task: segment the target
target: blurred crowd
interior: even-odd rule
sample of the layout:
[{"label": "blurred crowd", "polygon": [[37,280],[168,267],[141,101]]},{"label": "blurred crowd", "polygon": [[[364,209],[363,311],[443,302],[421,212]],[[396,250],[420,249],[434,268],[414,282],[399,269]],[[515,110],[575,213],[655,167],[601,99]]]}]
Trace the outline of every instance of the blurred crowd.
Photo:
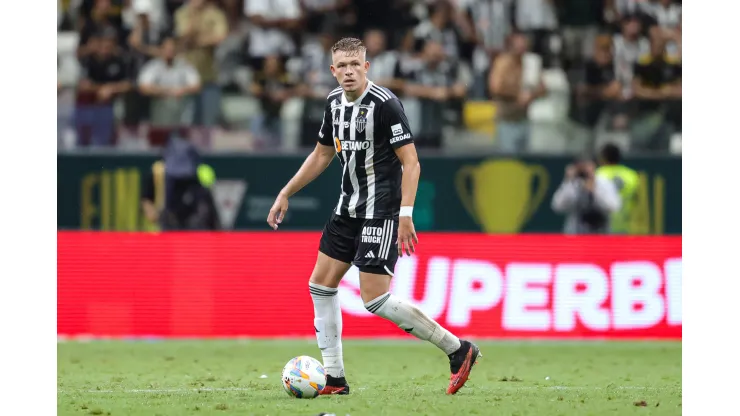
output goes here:
[{"label": "blurred crowd", "polygon": [[215,140],[240,148],[243,138],[250,138],[244,149],[285,148],[293,136],[292,147],[313,146],[321,123],[326,95],[337,85],[329,70],[331,45],[342,36],[362,37],[368,49],[367,58],[371,63],[369,79],[388,87],[404,100],[419,147],[463,147],[478,142],[505,152],[552,151],[595,149],[600,139],[618,143],[626,150],[669,151],[681,133],[681,2],[673,0],[58,0],[58,141],[60,148],[92,146],[162,145],[173,132],[190,138],[202,146],[213,147]]}]

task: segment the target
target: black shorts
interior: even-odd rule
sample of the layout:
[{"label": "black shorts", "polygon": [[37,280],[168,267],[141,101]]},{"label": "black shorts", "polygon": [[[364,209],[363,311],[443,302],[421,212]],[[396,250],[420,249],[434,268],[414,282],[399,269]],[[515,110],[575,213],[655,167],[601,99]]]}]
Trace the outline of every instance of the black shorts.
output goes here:
[{"label": "black shorts", "polygon": [[324,227],[319,247],[319,251],[334,259],[357,266],[363,272],[393,275],[395,265],[398,259],[397,244],[398,219],[366,219],[345,217],[334,213]]}]

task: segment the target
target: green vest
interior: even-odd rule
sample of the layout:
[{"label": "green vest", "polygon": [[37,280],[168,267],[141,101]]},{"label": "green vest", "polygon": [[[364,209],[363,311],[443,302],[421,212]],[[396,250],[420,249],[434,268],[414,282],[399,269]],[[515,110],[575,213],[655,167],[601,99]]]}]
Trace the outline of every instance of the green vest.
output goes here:
[{"label": "green vest", "polygon": [[605,165],[598,168],[596,172],[597,175],[611,180],[616,186],[622,200],[621,210],[611,216],[611,232],[626,234],[631,232],[633,215],[637,203],[639,182],[639,174],[634,170],[622,165]]}]

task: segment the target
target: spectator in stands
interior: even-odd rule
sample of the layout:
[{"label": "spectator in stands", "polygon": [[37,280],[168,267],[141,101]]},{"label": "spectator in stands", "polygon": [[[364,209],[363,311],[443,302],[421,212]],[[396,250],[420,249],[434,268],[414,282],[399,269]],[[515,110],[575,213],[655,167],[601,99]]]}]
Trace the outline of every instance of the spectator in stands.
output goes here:
[{"label": "spectator in stands", "polygon": [[434,41],[442,45],[446,56],[450,59],[458,59],[460,56],[460,45],[461,41],[458,32],[452,22],[454,8],[446,1],[441,1],[436,1],[430,8],[429,18],[418,24],[413,30],[414,46],[414,50],[418,53],[424,54],[424,48],[428,41]]},{"label": "spectator in stands", "polygon": [[681,83],[681,62],[673,59],[666,54],[666,38],[660,35],[656,35],[652,37],[650,54],[642,56],[635,65],[635,77],[634,81],[635,95],[638,99],[657,101],[655,100],[680,99],[682,94]]},{"label": "spectator in stands", "polygon": [[558,19],[561,26],[561,32],[563,37],[564,67],[568,69],[575,68],[583,64],[584,60],[592,57],[594,40],[599,35],[603,11],[603,1],[585,0],[558,0]]},{"label": "spectator in stands", "polygon": [[638,15],[628,15],[623,19],[621,33],[617,34],[613,37],[615,72],[616,76],[619,81],[625,88],[625,96],[631,96],[631,86],[634,66],[640,56],[649,52],[650,47],[650,43],[648,39],[642,35],[642,23]]},{"label": "spectator in stands", "polygon": [[682,58],[682,25],[680,21],[679,23],[675,28],[667,29],[663,28],[661,33],[666,41],[666,51],[669,56],[674,59],[680,61]]},{"label": "spectator in stands", "polygon": [[627,16],[639,16],[643,14],[645,0],[604,0],[603,13],[603,20],[610,28],[612,32],[619,32],[622,28],[622,23]]},{"label": "spectator in stands", "polygon": [[606,178],[595,174],[596,165],[591,158],[581,158],[574,163],[567,166],[563,182],[553,195],[551,206],[554,211],[566,215],[564,227],[564,234],[605,234],[610,232],[610,216],[621,208],[621,200],[618,192],[613,182]]},{"label": "spectator in stands", "polygon": [[616,79],[613,56],[613,48],[611,38],[607,35],[602,35],[597,38],[594,47],[593,58],[587,61],[585,65],[585,82],[578,89],[578,96],[579,106],[583,113],[582,117],[584,122],[590,127],[595,127],[605,109],[609,114],[619,110],[618,104],[624,102],[623,85]]},{"label": "spectator in stands", "polygon": [[[132,10],[134,14],[134,21],[133,28],[128,38],[131,64],[131,74],[132,82],[136,82],[142,67],[151,59],[158,57],[160,53],[159,46],[164,38],[164,33],[160,28],[162,24],[154,24],[149,16],[155,14],[151,0],[139,0],[133,3]],[[132,127],[138,126],[143,120],[149,120],[150,101],[142,95],[139,88],[133,88],[124,98],[124,125]]]},{"label": "spectator in stands", "polygon": [[206,127],[212,127],[217,123],[220,111],[221,87],[217,84],[218,70],[215,57],[215,49],[226,37],[228,33],[227,19],[222,10],[207,0],[189,0],[175,13],[175,30],[184,53],[184,58],[190,62],[198,71],[202,87],[195,104],[195,125]]},{"label": "spectator in stands", "polygon": [[351,2],[350,0],[303,0],[302,4],[305,9],[305,26],[306,32],[311,34],[330,33],[330,34],[337,33],[343,24],[342,19],[344,12],[346,12]]},{"label": "spectator in stands", "polygon": [[304,83],[301,85],[299,90],[304,96],[322,100],[322,120],[323,118],[323,109],[327,96],[337,85],[336,80],[328,69],[332,61],[331,52],[331,48],[335,41],[334,37],[329,34],[321,34],[313,41],[306,41],[301,49],[301,68],[300,75],[295,74],[303,79]]},{"label": "spectator in stands", "polygon": [[682,6],[674,0],[653,0],[647,3],[644,3],[643,10],[645,15],[652,21],[650,25],[654,24],[666,29],[674,29],[680,25],[682,17]]},{"label": "spectator in stands", "polygon": [[235,27],[239,27],[243,23],[247,23],[246,18],[245,20],[243,13],[244,5],[244,0],[217,0],[217,4],[219,5],[226,15],[229,28],[230,31],[234,30]]},{"label": "spectator in stands", "polygon": [[225,39],[218,47],[215,52],[215,56],[218,68],[218,83],[222,88],[223,94],[242,93],[248,89],[251,73],[245,66],[245,41],[248,37],[250,22],[243,16],[244,0],[219,0],[219,4],[227,17],[228,33]]},{"label": "spectator in stands", "polygon": [[65,17],[66,11],[63,4],[62,0],[58,0],[57,9],[57,27],[58,31],[59,29],[62,25]]},{"label": "spectator in stands", "polygon": [[276,148],[280,146],[282,137],[281,114],[282,106],[294,93],[294,87],[290,80],[281,60],[277,55],[265,57],[262,70],[256,75],[252,90],[252,94],[260,99],[263,114],[252,120],[252,128],[257,140],[258,145],[269,148]]},{"label": "spectator in stands", "polygon": [[106,0],[101,2],[100,0],[74,0],[73,2],[79,6],[79,14],[84,19],[88,19],[101,10],[104,9],[107,16],[114,25],[119,28],[122,26],[122,13],[125,6],[130,0]]},{"label": "spectator in stands", "polygon": [[408,28],[412,27],[419,21],[412,18],[410,12],[415,3],[423,9],[424,3],[432,3],[434,0],[413,1],[415,0],[351,0],[351,22],[350,33],[357,33],[362,34],[373,28],[377,28],[384,31],[394,45],[400,42],[400,39],[407,35]]},{"label": "spectator in stands", "polygon": [[84,74],[78,86],[77,104],[75,118],[78,137],[78,144],[91,144],[97,146],[107,146],[113,144],[115,128],[113,102],[116,97],[126,92],[132,87],[127,71],[127,66],[117,47],[115,34],[98,38],[93,36],[88,43],[94,52],[84,60],[82,65]]},{"label": "spectator in stands", "polygon": [[77,84],[79,76],[79,65],[76,58],[69,56],[57,56],[57,131],[58,149],[74,146],[73,140],[67,138],[74,138],[74,128],[73,120],[75,108],[75,88]]},{"label": "spectator in stands", "polygon": [[506,40],[512,31],[513,9],[514,0],[465,0],[458,3],[459,10],[474,34],[473,40],[476,46],[472,56],[472,66],[474,81],[473,87],[470,92],[471,98],[478,99],[488,98],[487,87],[487,75],[490,70],[490,66],[497,55],[505,50]]},{"label": "spectator in stands", "polygon": [[387,50],[387,39],[386,35],[382,30],[376,29],[371,29],[365,33],[364,39],[364,43],[367,49],[366,58],[371,64],[368,73],[368,78],[374,82],[385,87],[395,90],[400,89],[399,80],[395,78],[395,70],[399,56],[393,51]]},{"label": "spectator in stands", "polygon": [[414,72],[418,70],[424,63],[423,57],[415,52],[414,47],[415,40],[412,35],[412,31],[408,31],[402,41],[400,47],[392,52],[397,56],[396,63],[394,68],[393,77],[394,81],[393,92],[400,97],[404,95],[404,89],[405,83],[413,77]]},{"label": "spectator in stands", "polygon": [[435,40],[428,40],[423,48],[422,64],[413,71],[404,86],[404,94],[409,97],[417,98],[421,106],[421,129],[416,135],[415,142],[418,147],[440,147],[442,139],[442,129],[445,124],[445,114],[452,100],[461,101],[466,95],[470,77],[466,70],[458,60],[448,59],[442,44]]},{"label": "spectator in stands", "polygon": [[681,68],[681,63],[666,56],[666,39],[656,34],[653,38],[651,44],[651,53],[639,59],[634,70],[633,91],[639,107],[640,114],[642,119],[652,119],[657,116],[665,119],[668,123],[658,122],[650,123],[652,128],[645,127],[638,132],[633,131],[633,142],[636,147],[654,150],[661,149],[667,149],[670,134],[681,128],[681,99],[682,95]]},{"label": "spectator in stands", "polygon": [[283,57],[291,56],[296,52],[296,48],[293,37],[301,28],[302,12],[298,0],[247,0],[245,4],[244,12],[252,25],[249,37],[248,55],[251,61],[251,66],[257,72],[263,68],[265,57],[277,55]]},{"label": "spectator in stands", "polygon": [[527,34],[531,38],[533,52],[541,56],[545,67],[551,67],[554,62],[553,58],[561,52],[557,48],[553,49],[551,42],[558,28],[558,21],[555,9],[554,0],[516,0],[515,17],[516,26],[518,30]]},{"label": "spectator in stands", "polygon": [[666,42],[666,53],[673,59],[681,60],[682,35],[681,30],[682,24],[682,14],[681,5],[672,0],[654,0],[653,2],[647,3],[644,7],[647,18],[646,20],[651,38],[655,36],[662,36]]},{"label": "spectator in stands", "polygon": [[494,58],[497,54],[504,51],[506,45],[506,41],[512,30],[513,16],[513,7],[515,0],[465,0],[458,3],[459,11],[467,21],[474,33],[476,42],[487,55],[487,62]]},{"label": "spectator in stands", "polygon": [[315,40],[306,41],[301,49],[301,64],[300,69],[292,74],[295,79],[303,81],[296,87],[296,93],[304,98],[301,129],[302,133],[300,142],[303,147],[314,147],[316,142],[315,135],[322,125],[327,96],[337,85],[337,81],[328,69],[332,62],[331,48],[335,41],[331,34],[325,33],[317,36]]},{"label": "spectator in stands", "polygon": [[489,75],[489,90],[497,103],[496,120],[496,144],[500,150],[509,153],[521,152],[527,148],[529,138],[528,108],[533,101],[547,93],[541,78],[537,85],[526,86],[523,79],[524,67],[523,57],[529,49],[529,41],[525,35],[517,32],[510,35],[508,51],[499,55],[495,60]]},{"label": "spectator in stands", "polygon": [[[159,46],[164,37],[164,31],[160,29],[159,25],[154,24],[150,19],[150,10],[144,6],[140,6],[140,8],[132,8],[135,14],[135,18],[132,30],[128,38],[128,45],[135,54],[136,60],[145,62],[149,59],[155,57],[159,54]],[[134,3],[137,4],[148,4],[146,3]]]},{"label": "spectator in stands", "polygon": [[192,124],[194,109],[192,96],[198,93],[201,87],[199,74],[195,68],[184,59],[176,57],[176,43],[174,38],[167,38],[162,44],[159,58],[150,61],[143,67],[139,76],[138,82],[141,93],[152,98],[151,106],[152,110],[151,119],[152,125],[168,127],[188,125]]},{"label": "spectator in stands", "polygon": [[83,0],[81,7],[81,12],[79,28],[80,33],[79,44],[77,51],[79,58],[83,58],[95,53],[96,47],[90,43],[91,38],[104,34],[109,37],[111,36],[115,37],[119,45],[123,45],[124,41],[121,24],[120,5],[122,0],[116,0],[117,6],[115,8],[111,0]]},{"label": "spectator in stands", "polygon": [[179,9],[189,1],[187,0],[164,0],[165,15],[170,16],[170,23],[167,28],[171,31],[174,30],[175,26],[174,17],[178,9]]},{"label": "spectator in stands", "polygon": [[123,26],[124,30],[130,33],[135,28],[139,15],[146,15],[148,24],[151,29],[156,31],[163,32],[167,30],[169,16],[165,14],[163,0],[126,0],[124,3],[124,8],[122,12]]}]

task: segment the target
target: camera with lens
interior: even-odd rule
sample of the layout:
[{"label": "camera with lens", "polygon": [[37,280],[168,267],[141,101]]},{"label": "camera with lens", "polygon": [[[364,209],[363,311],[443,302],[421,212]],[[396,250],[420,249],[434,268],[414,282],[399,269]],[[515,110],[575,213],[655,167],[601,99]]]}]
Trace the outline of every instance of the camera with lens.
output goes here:
[{"label": "camera with lens", "polygon": [[589,158],[584,157],[575,161],[574,165],[575,169],[575,177],[581,179],[585,180],[589,179],[594,175],[595,169],[594,162]]}]

